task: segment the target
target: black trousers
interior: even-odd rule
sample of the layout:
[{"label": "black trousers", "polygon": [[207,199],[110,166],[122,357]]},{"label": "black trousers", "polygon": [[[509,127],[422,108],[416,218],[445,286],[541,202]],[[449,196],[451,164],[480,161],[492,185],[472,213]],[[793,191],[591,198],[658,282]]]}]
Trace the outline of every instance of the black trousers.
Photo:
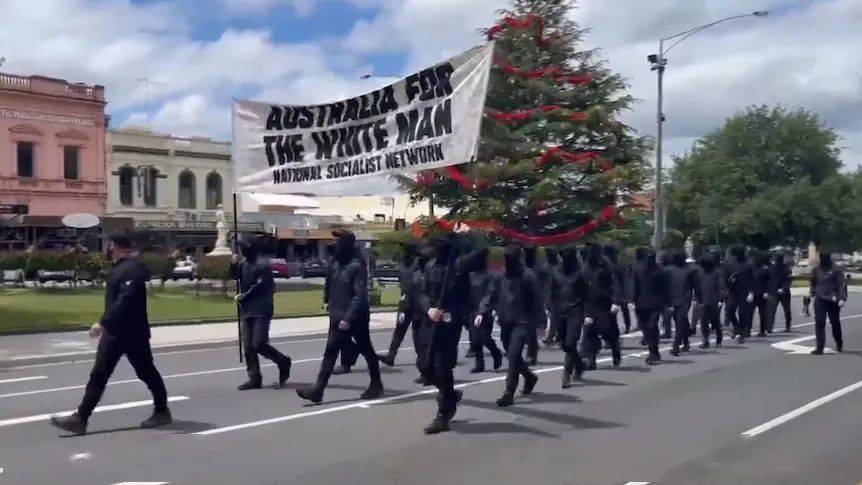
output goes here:
[{"label": "black trousers", "polygon": [[435,386],[438,390],[438,415],[447,416],[453,416],[457,408],[457,395],[454,388],[454,377],[453,370],[457,363],[459,341],[465,317],[458,318],[454,314],[450,323],[432,323],[426,319],[423,325],[421,333],[428,344],[427,352],[420,368],[423,375],[431,377]]},{"label": "black trousers", "polygon": [[816,298],[814,302],[816,348],[822,351],[825,345],[825,329],[827,316],[831,325],[834,342],[838,346],[843,346],[843,339],[840,315],[840,308],[837,302],[820,298]]},{"label": "black trousers", "polygon": [[499,359],[502,354],[494,339],[492,334],[493,326],[493,318],[485,318],[480,327],[476,327],[473,323],[475,320],[475,315],[470,323],[470,348],[475,354],[475,363],[477,368],[484,368],[484,353],[483,349],[487,348],[493,359]]},{"label": "black trousers", "polygon": [[501,338],[507,357],[509,364],[506,380],[505,394],[514,394],[517,388],[520,376],[529,377],[532,373],[522,355],[524,349],[529,343],[531,336],[536,336],[536,329],[530,325],[516,324],[505,324],[501,326]]},{"label": "black trousers", "polygon": [[688,314],[689,315],[690,303],[680,305],[674,305],[672,311],[672,315],[675,326],[675,332],[673,344],[673,348],[677,349],[681,346],[689,346],[689,340],[690,326]]},{"label": "black trousers", "polygon": [[785,290],[784,293],[778,294],[776,303],[772,309],[772,321],[774,324],[777,311],[779,304],[783,309],[785,320],[785,328],[790,329],[792,324],[791,297],[789,290]]},{"label": "black trousers", "polygon": [[547,334],[545,338],[545,342],[550,343],[557,341],[562,341],[562,335],[564,323],[564,317],[561,316],[558,311],[554,310],[550,312],[550,322]]},{"label": "black trousers", "polygon": [[772,306],[773,298],[765,298],[761,297],[759,298],[755,298],[753,305],[757,312],[759,321],[759,333],[763,333],[772,332],[772,322],[771,322],[773,314]]},{"label": "black trousers", "polygon": [[735,335],[741,335],[744,337],[750,337],[754,311],[754,305],[746,301],[746,296],[740,297],[733,296],[728,298],[725,310],[727,320],[732,324]]},{"label": "black trousers", "polygon": [[611,351],[614,360],[621,359],[620,338],[619,330],[614,315],[609,311],[605,311],[593,315],[593,324],[589,325],[585,325],[584,346],[584,351],[586,358],[592,362],[595,360],[603,341]]},{"label": "black trousers", "polygon": [[661,325],[663,330],[662,334],[666,336],[670,336],[673,320],[673,311],[669,309],[665,308],[660,311]]},{"label": "black trousers", "polygon": [[378,357],[375,352],[370,338],[369,319],[367,315],[351,323],[348,330],[341,330],[339,326],[340,318],[330,318],[330,324],[328,336],[323,358],[316,384],[317,389],[321,391],[325,388],[335,366],[339,353],[343,356],[346,348],[353,346],[363,356],[366,361],[372,385],[380,385],[381,381]]},{"label": "black trousers", "polygon": [[708,342],[711,328],[715,333],[716,337],[716,342],[720,344],[723,338],[723,331],[720,319],[720,311],[717,304],[711,304],[707,305],[701,305],[701,333],[704,342]]},{"label": "black trousers", "polygon": [[620,310],[614,317],[618,325],[620,316],[622,317],[624,328],[625,333],[629,333],[631,330],[631,316],[629,308],[627,303],[623,302],[618,304],[620,308]]},{"label": "black trousers", "polygon": [[242,319],[242,336],[247,372],[250,380],[257,383],[261,383],[262,377],[258,355],[262,356],[274,362],[279,366],[286,364],[289,359],[275,348],[269,344],[269,339],[270,319],[263,317],[247,317]]},{"label": "black trousers", "polygon": [[704,311],[703,309],[703,305],[695,302],[691,305],[690,320],[690,334],[695,334],[699,325],[700,325],[703,320]]},{"label": "black trousers", "polygon": [[577,311],[571,314],[560,317],[560,328],[562,347],[565,353],[564,370],[568,376],[575,372],[579,375],[584,372],[585,366],[578,349],[581,337],[583,324],[583,312]]},{"label": "black trousers", "polygon": [[664,311],[661,309],[644,309],[636,308],[636,315],[639,326],[643,334],[650,356],[659,357],[659,320],[660,316]]},{"label": "black trousers", "polygon": [[146,384],[153,396],[155,410],[159,412],[167,410],[167,393],[163,380],[154,363],[149,340],[127,341],[105,333],[99,341],[94,364],[85,391],[82,401],[78,408],[78,414],[86,422],[101,399],[108,381],[121,357],[125,355],[135,371],[138,378]]},{"label": "black trousers", "polygon": [[[413,322],[409,316],[405,315],[404,314],[402,322],[396,322],[392,337],[388,351],[388,355],[394,358],[397,354],[404,339]],[[415,337],[415,331],[413,336]],[[414,339],[414,345],[415,343],[415,338]]]}]

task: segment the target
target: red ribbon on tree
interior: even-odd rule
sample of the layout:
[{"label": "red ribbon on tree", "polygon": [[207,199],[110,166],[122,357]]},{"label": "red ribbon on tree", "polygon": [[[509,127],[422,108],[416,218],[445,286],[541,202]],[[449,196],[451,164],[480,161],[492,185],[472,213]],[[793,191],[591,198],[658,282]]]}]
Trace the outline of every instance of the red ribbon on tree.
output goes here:
[{"label": "red ribbon on tree", "polygon": [[603,172],[613,168],[613,164],[609,161],[603,158],[599,153],[590,151],[577,153],[566,151],[561,147],[557,146],[548,148],[535,162],[537,168],[545,165],[551,162],[554,158],[559,158],[567,162],[581,165],[585,165],[593,161]]},{"label": "red ribbon on tree", "polygon": [[[544,105],[537,108],[507,112],[503,112],[491,109],[486,109],[486,113],[497,121],[507,124],[531,119],[542,113],[551,113],[563,109],[562,107],[554,105]],[[564,118],[574,122],[581,122],[589,119],[589,114],[585,112],[574,112],[566,117]]]},{"label": "red ribbon on tree", "polygon": [[[531,235],[503,227],[497,221],[463,221],[462,223],[472,228],[486,230],[497,233],[508,239],[526,244],[534,244],[544,246],[566,244],[577,240],[598,229],[601,225],[617,218],[615,205],[609,205],[601,210],[598,216],[585,224],[572,230],[556,234],[544,236]],[[444,230],[453,230],[456,223],[442,219],[434,219],[432,224]],[[413,233],[416,238],[422,237],[423,233],[421,226],[418,221],[413,224]]]},{"label": "red ribbon on tree", "polygon": [[544,36],[544,22],[541,16],[536,14],[530,14],[523,18],[505,17],[497,24],[488,29],[487,36],[489,41],[494,40],[498,34],[507,28],[520,29],[532,28],[535,23],[537,26],[536,41],[540,46],[545,47],[549,44],[550,40]]},{"label": "red ribbon on tree", "polygon": [[534,79],[546,77],[554,78],[558,83],[581,84],[588,84],[593,81],[593,77],[587,74],[577,74],[571,73],[557,66],[548,66],[543,68],[532,70],[521,69],[499,58],[494,61],[497,67],[508,74],[518,76],[527,79]]}]

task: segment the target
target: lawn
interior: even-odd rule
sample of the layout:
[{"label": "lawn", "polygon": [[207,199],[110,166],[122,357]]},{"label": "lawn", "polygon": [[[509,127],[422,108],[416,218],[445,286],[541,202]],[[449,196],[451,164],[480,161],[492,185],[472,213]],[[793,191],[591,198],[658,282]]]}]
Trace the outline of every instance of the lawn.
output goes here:
[{"label": "lawn", "polygon": [[[86,329],[101,316],[104,304],[104,289],[34,288],[0,288],[0,334]],[[162,290],[149,290],[148,303],[149,318],[154,325],[208,320],[229,319],[236,316],[236,308],[231,298],[226,299],[220,294],[202,294],[196,297],[193,291],[177,288]],[[277,317],[305,316],[322,314],[322,289],[279,291],[275,299]],[[398,299],[398,286],[386,286],[382,294],[382,306],[396,306]]]}]

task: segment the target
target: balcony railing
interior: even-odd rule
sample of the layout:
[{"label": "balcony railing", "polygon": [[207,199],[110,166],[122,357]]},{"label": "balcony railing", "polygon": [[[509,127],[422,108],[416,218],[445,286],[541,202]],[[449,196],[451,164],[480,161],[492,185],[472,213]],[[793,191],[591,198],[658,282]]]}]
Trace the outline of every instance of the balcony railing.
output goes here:
[{"label": "balcony railing", "polygon": [[90,86],[83,84],[74,84],[61,79],[57,79],[41,76],[20,76],[12,74],[0,73],[0,89],[6,89],[30,92],[36,94],[42,94],[91,100],[96,101],[104,101],[104,88],[101,86]]}]

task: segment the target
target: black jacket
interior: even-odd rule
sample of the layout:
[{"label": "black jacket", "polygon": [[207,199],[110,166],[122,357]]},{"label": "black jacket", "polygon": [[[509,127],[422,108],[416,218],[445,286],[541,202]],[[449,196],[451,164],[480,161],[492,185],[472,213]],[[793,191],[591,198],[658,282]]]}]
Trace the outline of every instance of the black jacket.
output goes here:
[{"label": "black jacket", "polygon": [[274,310],[273,297],[275,290],[275,286],[271,270],[267,264],[258,259],[254,262],[244,261],[234,268],[234,276],[239,278],[240,292],[244,296],[240,302],[241,317],[252,317],[271,318]]},{"label": "black jacket", "polygon": [[466,318],[470,314],[469,299],[470,286],[469,273],[476,269],[481,257],[485,257],[485,253],[481,251],[466,252],[466,242],[459,236],[451,249],[458,255],[450,262],[448,257],[435,260],[427,265],[423,272],[422,285],[419,295],[420,306],[423,316],[431,308],[438,308],[458,318]]},{"label": "black jacket", "polygon": [[353,259],[346,264],[333,259],[330,264],[326,284],[326,297],[331,321],[345,321],[351,324],[363,321],[367,322],[370,316],[367,289],[367,273],[365,265],[357,259]]},{"label": "black jacket", "polygon": [[489,290],[479,307],[479,313],[486,314],[492,310],[496,311],[501,325],[526,325],[534,328],[537,322],[536,315],[544,309],[539,280],[531,270],[525,269],[523,275],[508,277],[504,274],[495,276],[488,286]]},{"label": "black jacket", "polygon": [[670,300],[668,274],[663,268],[657,266],[650,271],[646,264],[637,264],[634,274],[634,289],[633,298],[637,309],[642,310],[660,310],[670,306]]},{"label": "black jacket", "polygon": [[774,277],[774,274],[770,266],[756,266],[753,273],[755,274],[753,292],[755,299],[760,300],[764,299],[764,293],[774,298],[777,294],[778,282]]},{"label": "black jacket", "polygon": [[829,300],[837,299],[845,302],[847,298],[847,290],[844,273],[838,268],[833,266],[830,270],[825,270],[818,265],[812,272],[810,286],[810,295],[817,298]]},{"label": "black jacket", "polygon": [[618,300],[615,292],[616,287],[613,275],[604,257],[601,262],[595,266],[587,264],[583,265],[583,272],[588,288],[587,295],[585,301],[585,315],[588,317],[594,317],[600,313],[610,311],[612,304]]},{"label": "black jacket", "polygon": [[724,269],[728,294],[733,296],[740,300],[746,298],[749,293],[752,293],[754,282],[754,266],[746,260],[739,262],[736,258],[732,257],[725,262]]},{"label": "black jacket", "polygon": [[697,277],[696,270],[690,265],[687,264],[683,266],[669,265],[665,269],[668,275],[670,299],[671,306],[682,306],[691,303]]},{"label": "black jacket", "polygon": [[136,259],[131,258],[120,261],[110,272],[107,279],[105,298],[105,309],[100,322],[107,333],[120,339],[137,340],[149,340],[150,332],[147,311],[146,283],[149,277],[149,272],[143,264]]},{"label": "black jacket", "polygon": [[552,287],[551,298],[559,312],[559,316],[568,317],[572,316],[579,312],[583,312],[584,305],[584,301],[588,293],[588,284],[581,270],[579,269],[568,275],[559,268],[554,273],[552,279]]},{"label": "black jacket", "polygon": [[792,271],[790,266],[774,264],[771,267],[773,274],[773,278],[778,289],[782,289],[786,294],[789,293],[792,282]]},{"label": "black jacket", "polygon": [[725,279],[720,270],[716,268],[709,273],[701,269],[698,274],[698,278],[695,290],[696,301],[701,304],[710,306],[717,305],[726,298],[726,294]]},{"label": "black jacket", "polygon": [[[492,283],[493,277],[491,273],[487,271],[474,271],[469,274],[470,286],[470,314],[472,318],[480,314],[482,302],[489,291],[489,287]],[[486,311],[482,317],[489,321],[490,311]]]}]

